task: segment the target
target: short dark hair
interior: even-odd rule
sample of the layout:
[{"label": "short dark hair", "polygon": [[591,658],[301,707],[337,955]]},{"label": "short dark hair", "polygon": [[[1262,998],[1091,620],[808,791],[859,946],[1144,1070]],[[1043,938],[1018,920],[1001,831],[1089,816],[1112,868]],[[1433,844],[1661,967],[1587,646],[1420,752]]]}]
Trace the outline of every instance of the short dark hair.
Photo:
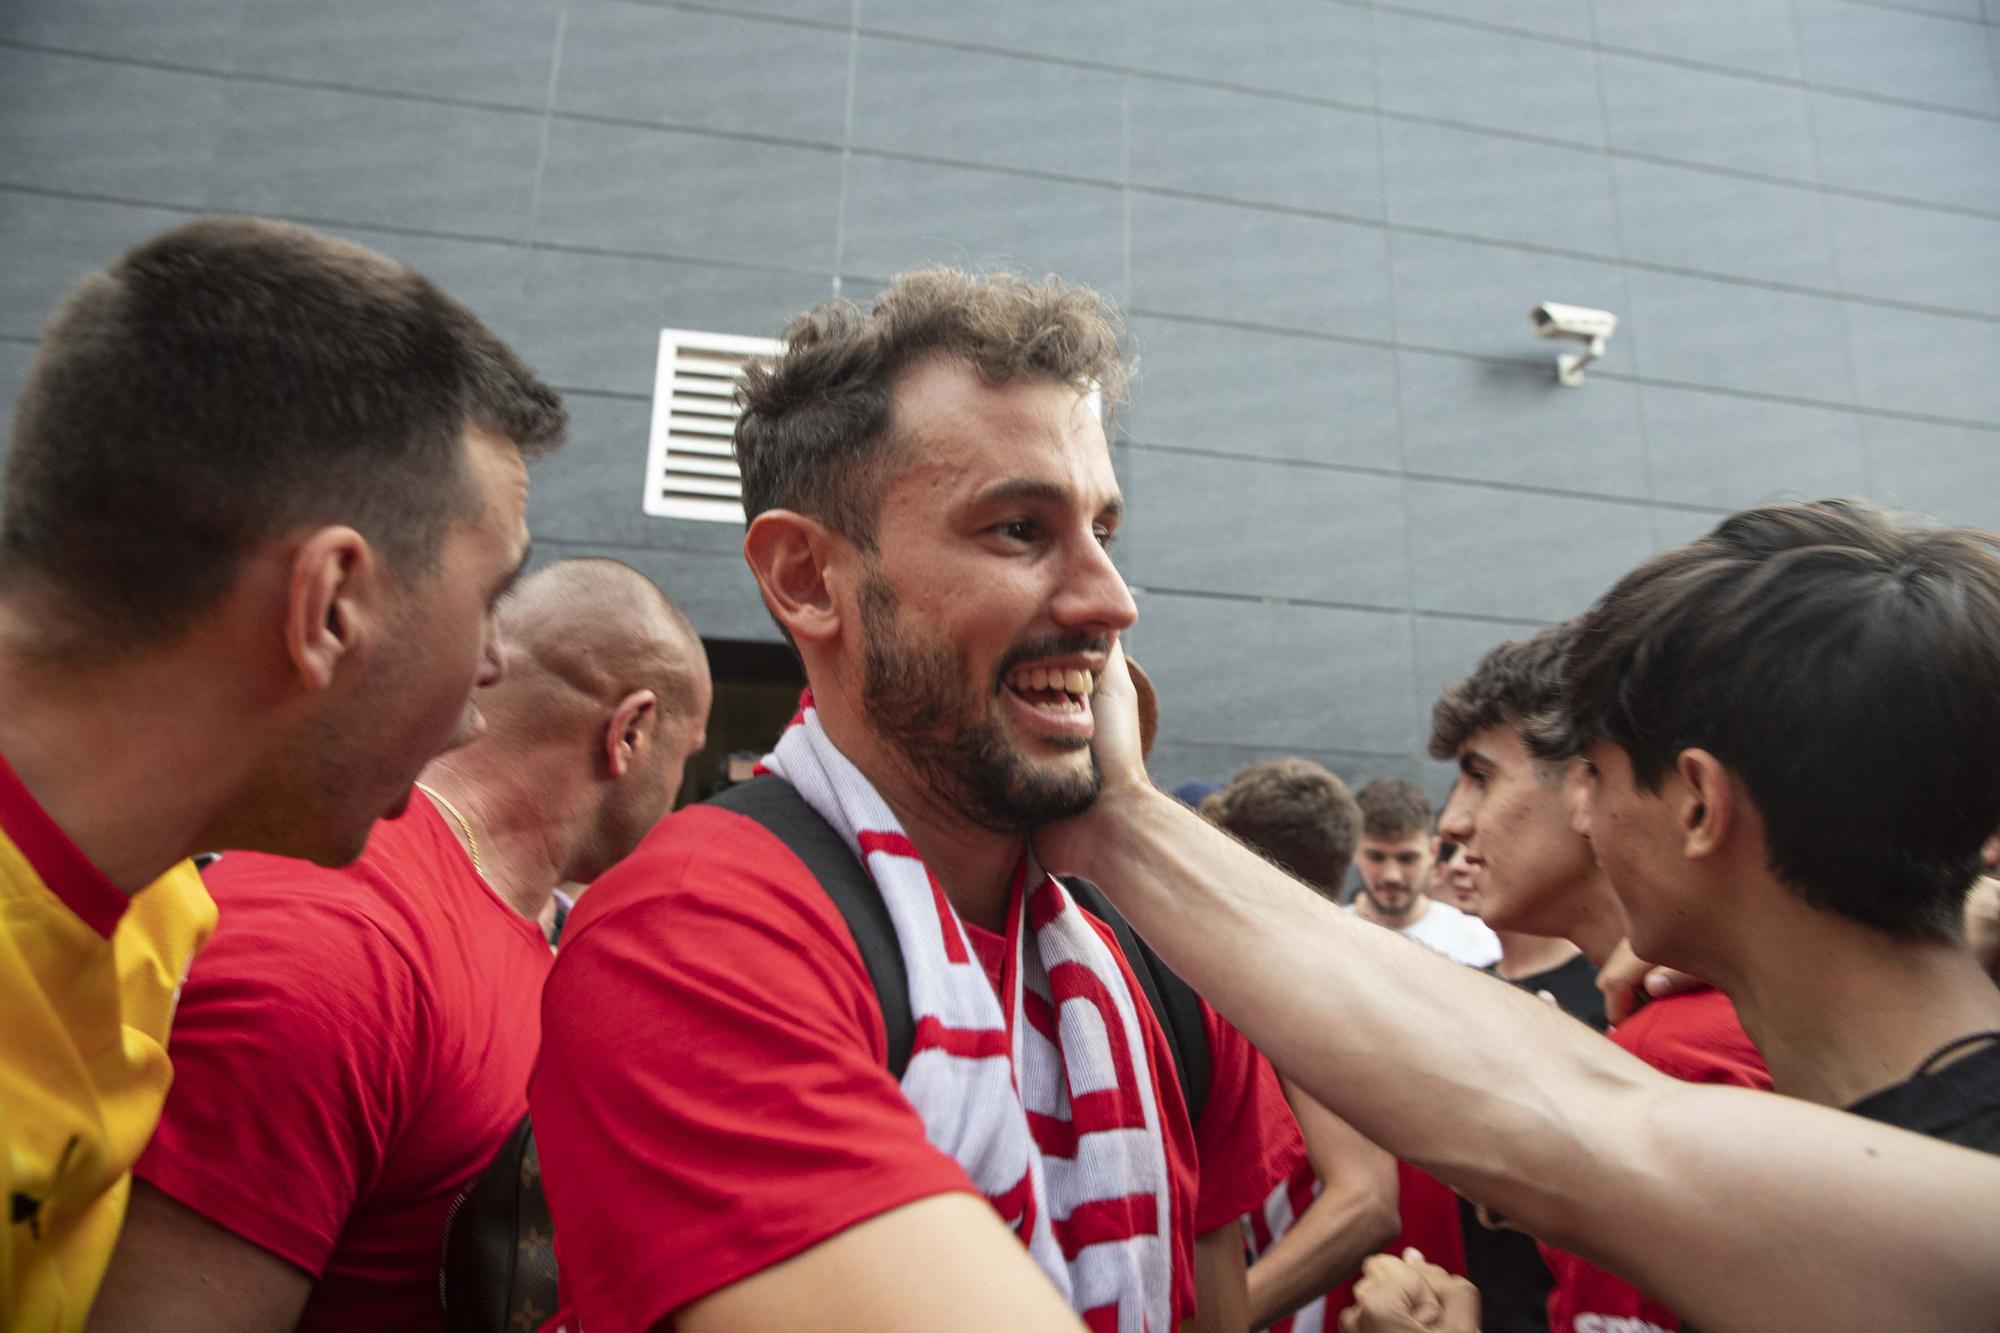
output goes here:
[{"label": "short dark hair", "polygon": [[771,361],[750,363],[739,393],[741,411],[734,436],[746,520],[776,507],[794,510],[821,520],[863,549],[871,551],[882,463],[893,456],[891,402],[894,385],[907,370],[928,361],[957,357],[991,385],[1033,379],[1100,391],[1107,405],[1117,401],[1129,372],[1119,350],[1120,320],[1105,298],[1089,288],[1050,278],[1037,283],[1013,274],[979,275],[937,266],[899,275],[865,312],[850,300],[830,300],[795,318],[782,334],[786,349]]},{"label": "short dark hair", "polygon": [[1363,822],[1363,835],[1383,839],[1402,839],[1418,833],[1429,834],[1432,830],[1432,808],[1428,797],[1421,788],[1407,779],[1388,777],[1371,780],[1356,796]]},{"label": "short dark hair", "polygon": [[1602,738],[1626,752],[1639,785],[1654,791],[1683,750],[1708,750],[1739,777],[1762,816],[1771,870],[1808,902],[1902,938],[1956,939],[1964,898],[1981,867],[1979,848],[2000,821],[2000,538],[1989,532],[1923,527],[1865,502],[1821,501],[1756,508],[1725,519],[1710,535],[1656,557],[1622,579],[1582,620],[1563,674],[1567,751]]},{"label": "short dark hair", "polygon": [[1574,622],[1538,632],[1526,640],[1506,640],[1488,652],[1468,677],[1448,687],[1434,705],[1428,751],[1434,759],[1450,760],[1473,734],[1490,727],[1504,725],[1530,737],[1541,720],[1561,709],[1562,660],[1575,636]]},{"label": "short dark hair", "polygon": [[88,624],[116,624],[123,645],[170,639],[223,594],[250,546],[302,524],[337,522],[355,526],[400,576],[433,569],[447,531],[478,504],[462,450],[468,425],[502,437],[530,458],[559,444],[567,422],[562,404],[478,319],[418,273],[361,247],[282,222],[222,216],[188,223],[147,242],[82,281],[52,313],[16,408],[0,528],[0,582],[35,579],[57,590]]},{"label": "short dark hair", "polygon": [[1315,762],[1291,757],[1264,760],[1238,771],[1223,788],[1202,800],[1200,813],[1262,855],[1328,894],[1337,893],[1345,878],[1359,840],[1361,816],[1356,800],[1339,778]]}]

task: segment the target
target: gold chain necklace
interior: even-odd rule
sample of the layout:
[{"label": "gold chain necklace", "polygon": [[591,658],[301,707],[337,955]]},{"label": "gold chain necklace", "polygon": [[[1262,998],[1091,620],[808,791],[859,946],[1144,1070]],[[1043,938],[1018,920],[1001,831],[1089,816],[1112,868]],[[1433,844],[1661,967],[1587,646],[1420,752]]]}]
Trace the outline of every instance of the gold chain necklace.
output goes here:
[{"label": "gold chain necklace", "polygon": [[465,838],[468,853],[475,872],[483,878],[483,871],[476,838],[468,821],[455,805],[434,788],[421,783],[415,783],[416,789],[422,792],[451,818]]}]

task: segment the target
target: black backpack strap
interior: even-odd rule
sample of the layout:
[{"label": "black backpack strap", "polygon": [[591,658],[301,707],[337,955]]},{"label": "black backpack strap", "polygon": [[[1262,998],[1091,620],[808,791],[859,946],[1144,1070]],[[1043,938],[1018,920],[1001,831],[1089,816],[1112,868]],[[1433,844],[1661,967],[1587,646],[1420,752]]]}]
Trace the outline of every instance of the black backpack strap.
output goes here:
[{"label": "black backpack strap", "polygon": [[1212,1077],[1212,1058],[1199,999],[1195,991],[1163,962],[1113,906],[1098,886],[1082,877],[1062,876],[1061,881],[1078,904],[1110,926],[1170,1041],[1191,1125],[1199,1123]]},{"label": "black backpack strap", "polygon": [[759,823],[794,853],[818,881],[847,924],[878,997],[888,1044],[887,1068],[899,1082],[907,1067],[914,1039],[914,1022],[909,1005],[907,972],[889,911],[871,877],[842,837],[784,779],[768,773],[728,788],[706,802]]}]

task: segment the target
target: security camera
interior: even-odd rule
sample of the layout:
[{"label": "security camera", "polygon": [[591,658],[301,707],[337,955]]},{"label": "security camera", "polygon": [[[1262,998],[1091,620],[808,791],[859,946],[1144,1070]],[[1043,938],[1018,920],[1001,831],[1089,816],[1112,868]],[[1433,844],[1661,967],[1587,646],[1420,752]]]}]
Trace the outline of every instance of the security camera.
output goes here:
[{"label": "security camera", "polygon": [[1584,367],[1604,355],[1606,342],[1616,329],[1617,317],[1609,311],[1549,302],[1536,306],[1531,313],[1531,326],[1540,337],[1581,342],[1587,346],[1584,353],[1562,353],[1558,359],[1558,380],[1564,385],[1574,387],[1582,384]]}]

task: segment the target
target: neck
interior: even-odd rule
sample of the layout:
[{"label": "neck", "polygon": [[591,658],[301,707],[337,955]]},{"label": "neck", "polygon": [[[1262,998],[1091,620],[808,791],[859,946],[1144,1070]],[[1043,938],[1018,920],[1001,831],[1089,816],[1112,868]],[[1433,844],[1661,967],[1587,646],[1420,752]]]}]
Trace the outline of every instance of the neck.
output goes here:
[{"label": "neck", "polygon": [[938,784],[910,771],[857,711],[840,705],[844,695],[831,686],[823,691],[814,687],[819,718],[829,740],[862,774],[887,805],[924,860],[926,868],[962,919],[989,931],[1004,931],[1014,872],[1027,845],[1026,833],[998,833],[972,822]]},{"label": "neck", "polygon": [[1630,933],[1627,918],[1608,879],[1601,870],[1593,869],[1575,889],[1561,896],[1568,913],[1561,923],[1560,936],[1576,945],[1594,966],[1601,968]]},{"label": "neck", "polygon": [[238,793],[252,784],[258,746],[242,725],[248,711],[230,704],[231,677],[181,649],[99,667],[54,666],[26,651],[34,633],[15,608],[0,607],[0,751],[38,803],[110,882],[130,895],[193,853],[211,848],[208,833],[224,823]]},{"label": "neck", "polygon": [[933,800],[907,801],[883,785],[876,787],[925,861],[925,865],[962,920],[992,932],[1004,932],[1014,874],[1026,846],[1026,834],[1001,834],[977,826],[953,809],[942,808]]},{"label": "neck", "polygon": [[470,826],[462,830],[447,811],[441,811],[453,834],[471,855],[468,833],[476,841],[480,873],[493,890],[522,916],[537,921],[550,902],[556,885],[566,879],[582,845],[589,822],[587,803],[573,781],[566,781],[546,751],[525,754],[512,747],[504,758],[478,743],[439,757],[426,768],[419,781],[443,795]]},{"label": "neck", "polygon": [[1579,947],[1567,939],[1504,930],[1495,932],[1503,952],[1496,969],[1503,978],[1513,981],[1541,974],[1563,965],[1579,954]]},{"label": "neck", "polygon": [[1872,1093],[1907,1080],[1926,1056],[1956,1037],[2000,1027],[2000,993],[1962,943],[1904,942],[1792,898],[1741,953],[1738,966],[1717,966],[1716,984],[1729,994],[1747,1031],[1765,1056],[1778,1092],[1842,1108]]}]

